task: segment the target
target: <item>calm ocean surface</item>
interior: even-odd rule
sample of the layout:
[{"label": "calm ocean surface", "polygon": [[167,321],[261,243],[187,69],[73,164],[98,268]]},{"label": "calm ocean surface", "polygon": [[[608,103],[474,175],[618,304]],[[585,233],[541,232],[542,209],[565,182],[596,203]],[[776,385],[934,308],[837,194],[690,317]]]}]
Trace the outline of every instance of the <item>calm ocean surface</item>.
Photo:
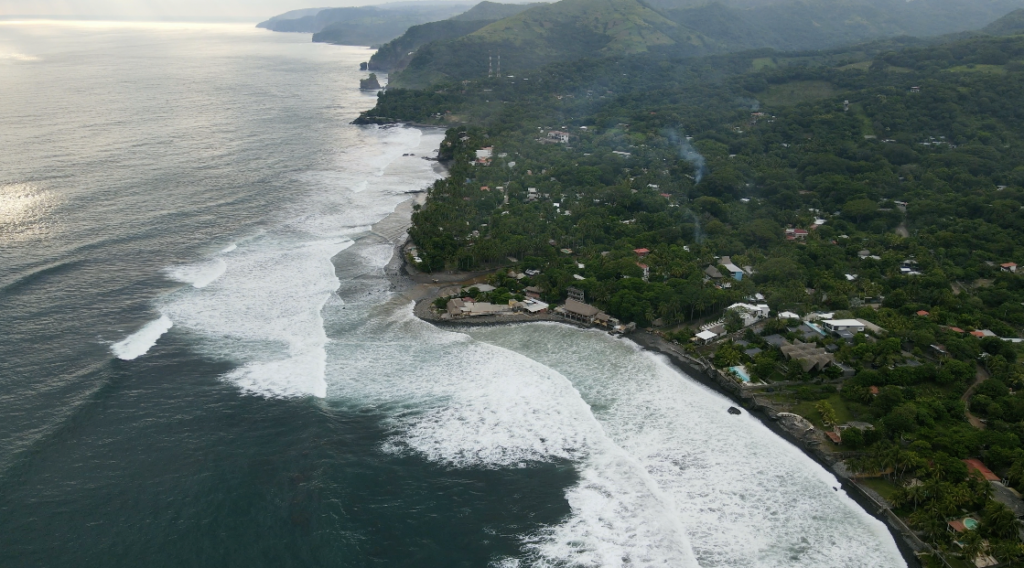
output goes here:
[{"label": "calm ocean surface", "polygon": [[439,132],[355,127],[349,123],[375,100],[355,87],[368,49],[311,44],[307,35],[278,34],[232,25],[0,22],[0,567],[308,566],[523,567],[904,567],[889,533],[841,492],[832,476],[748,416],[728,416],[728,403],[627,341],[550,324],[443,331],[412,318],[409,300],[391,291],[383,272],[392,244],[369,228],[439,175],[425,159],[442,140]]}]

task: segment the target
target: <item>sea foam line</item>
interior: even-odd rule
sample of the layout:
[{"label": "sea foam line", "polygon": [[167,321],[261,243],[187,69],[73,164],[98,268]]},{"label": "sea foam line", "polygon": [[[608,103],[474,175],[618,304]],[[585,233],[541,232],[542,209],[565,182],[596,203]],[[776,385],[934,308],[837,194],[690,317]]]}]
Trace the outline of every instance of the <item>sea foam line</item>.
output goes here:
[{"label": "sea foam line", "polygon": [[166,332],[171,329],[173,322],[168,316],[164,315],[159,318],[148,323],[135,333],[112,346],[111,350],[116,357],[122,360],[133,360],[147,353]]}]

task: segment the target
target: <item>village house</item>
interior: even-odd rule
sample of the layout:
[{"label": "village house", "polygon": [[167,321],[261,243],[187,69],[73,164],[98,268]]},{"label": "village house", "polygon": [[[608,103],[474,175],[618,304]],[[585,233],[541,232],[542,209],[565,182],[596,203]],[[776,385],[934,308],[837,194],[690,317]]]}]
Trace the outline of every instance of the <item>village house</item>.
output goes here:
[{"label": "village house", "polygon": [[549,304],[536,299],[527,299],[522,302],[516,302],[515,309],[519,311],[528,313],[530,315],[547,315],[549,308]]},{"label": "village house", "polygon": [[720,260],[719,265],[725,268],[726,272],[736,281],[741,281],[745,272],[739,267],[732,263],[730,256],[723,256]]},{"label": "village house", "polygon": [[693,339],[694,342],[701,345],[707,344],[712,342],[718,335],[712,331],[708,330],[703,330],[695,335]]},{"label": "village house", "polygon": [[476,160],[473,165],[489,165],[492,159],[493,149],[492,147],[487,147],[476,151]]},{"label": "village house", "polygon": [[736,303],[727,307],[725,311],[733,311],[739,314],[743,321],[743,327],[748,327],[753,324],[769,317],[770,313],[770,307],[766,304],[759,304],[755,305],[743,303]]},{"label": "village house", "polygon": [[650,270],[648,265],[638,262],[637,265],[642,271],[642,278],[645,282],[649,281]]},{"label": "village house", "polygon": [[539,300],[541,295],[544,291],[544,289],[537,286],[529,286],[524,289],[525,295],[530,298],[537,300]]},{"label": "village house", "polygon": [[803,240],[808,236],[808,231],[804,229],[794,228],[787,228],[785,231],[785,236],[787,240]]},{"label": "village house", "polygon": [[849,332],[851,335],[857,333],[863,332],[865,329],[865,324],[855,319],[848,319],[834,320],[830,319],[822,321],[825,330],[833,334],[840,335],[844,332]]},{"label": "village house", "polygon": [[1010,262],[1002,264],[1000,268],[1002,272],[1006,272],[1015,273],[1017,269],[1017,263]]},{"label": "village house", "polygon": [[568,143],[570,136],[568,132],[561,131],[553,130],[547,133],[547,137],[550,139],[560,143]]},{"label": "village house", "polygon": [[818,346],[812,343],[804,343],[796,339],[793,344],[782,346],[780,349],[787,359],[798,361],[801,366],[803,372],[820,371],[831,365],[835,364],[835,357],[825,349]]}]

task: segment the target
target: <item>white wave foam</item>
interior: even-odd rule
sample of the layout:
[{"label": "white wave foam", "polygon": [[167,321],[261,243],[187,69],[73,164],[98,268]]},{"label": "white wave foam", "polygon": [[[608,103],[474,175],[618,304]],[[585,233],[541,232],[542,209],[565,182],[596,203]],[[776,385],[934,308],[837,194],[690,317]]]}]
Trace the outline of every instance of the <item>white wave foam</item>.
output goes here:
[{"label": "white wave foam", "polygon": [[[671,546],[674,523],[681,525],[701,566],[759,567],[892,567],[906,566],[885,527],[838,491],[836,478],[748,415],[736,417],[725,412],[730,402],[680,375],[663,360],[624,341],[553,325],[533,325],[502,329],[482,329],[471,332],[472,336],[511,348],[563,372],[595,409],[594,415],[614,445],[595,452],[581,464],[581,481],[566,494],[574,513],[562,523],[530,538],[528,548],[538,566],[620,566],[619,553],[632,559],[630,566],[676,565],[677,550]],[[646,476],[623,475],[616,447],[644,470]],[[664,538],[622,536],[635,532]],[[644,505],[650,499],[664,507]]]},{"label": "white wave foam", "polygon": [[135,333],[112,346],[111,350],[116,357],[123,360],[133,360],[145,354],[155,345],[159,338],[169,330],[173,324],[171,319],[165,315],[148,323]]},{"label": "white wave foam", "polygon": [[166,271],[169,276],[175,280],[189,284],[196,288],[204,288],[222,276],[226,270],[227,266],[224,260],[220,259],[213,259],[209,261],[188,265],[171,268]]},{"label": "white wave foam", "polygon": [[[451,467],[505,468],[555,460],[599,464],[584,470],[584,479],[567,497],[575,513],[572,522],[529,539],[530,566],[647,566],[655,557],[677,567],[697,566],[682,526],[675,517],[671,497],[662,493],[644,467],[607,437],[588,404],[565,376],[549,367],[507,349],[474,341],[464,334],[444,332],[411,317],[407,306],[403,306],[400,317],[378,318],[362,326],[358,332],[330,344],[330,390],[335,398],[354,399],[390,413],[394,434],[384,448],[388,452],[410,451]],[[392,380],[384,380],[379,370],[379,361],[387,361]]]},{"label": "white wave foam", "polygon": [[[369,232],[370,226],[392,212],[410,186],[420,189],[438,176],[426,163],[393,171],[390,165],[406,151],[425,141],[436,147],[442,137],[405,129],[352,129],[359,136],[338,159],[336,169],[300,175],[299,180],[309,191],[282,211],[260,234],[227,248],[211,261],[170,269],[172,277],[193,284],[194,288],[177,291],[161,309],[172,317],[176,325],[200,336],[199,349],[238,363],[238,367],[224,377],[248,392],[264,396],[325,396],[326,336],[321,311],[340,284],[331,258],[352,245],[354,236]],[[373,267],[384,252],[376,251],[366,257],[354,257]]]},{"label": "white wave foam", "polygon": [[221,254],[224,254],[229,253],[237,249],[237,243],[233,243],[221,250]]},{"label": "white wave foam", "polygon": [[213,353],[238,361],[241,366],[227,376],[248,392],[270,396],[325,396],[323,379],[325,334],[320,310],[338,284],[330,258],[351,245],[352,241],[345,239],[306,242],[279,238],[264,237],[253,240],[222,261],[226,265],[223,276],[207,288],[194,291],[184,290],[162,308],[180,327],[200,333],[207,340],[202,346]]}]

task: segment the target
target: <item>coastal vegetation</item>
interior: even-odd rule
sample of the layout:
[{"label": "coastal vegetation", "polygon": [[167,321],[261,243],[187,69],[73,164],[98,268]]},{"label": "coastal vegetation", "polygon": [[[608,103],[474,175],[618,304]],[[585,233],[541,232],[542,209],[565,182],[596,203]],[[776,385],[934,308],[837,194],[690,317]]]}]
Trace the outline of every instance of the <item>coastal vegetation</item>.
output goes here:
[{"label": "coastal vegetation", "polygon": [[[928,42],[901,40],[827,51],[784,53],[767,50],[687,58],[637,51],[522,67],[499,78],[477,68],[470,79],[436,81],[428,90],[389,89],[359,121],[366,123],[408,121],[449,126],[440,154],[451,174],[433,185],[426,204],[415,211],[410,232],[423,271],[494,269],[500,297],[519,297],[528,285],[543,290],[542,300],[560,302],[572,286],[613,317],[658,329],[666,337],[686,344],[700,324],[722,317],[725,306],[760,295],[775,313],[828,311],[835,318],[858,318],[877,327],[846,339],[802,330],[800,320],[772,319],[742,331],[726,318],[729,340],[696,350],[724,368],[744,363],[754,381],[780,385],[772,397],[829,431],[856,421],[832,450],[848,453],[850,468],[874,479],[898,514],[932,544],[969,561],[984,552],[1011,566],[1023,557],[1013,513],[991,498],[994,488],[961,460],[978,458],[1019,491],[1024,489],[1024,403],[1014,394],[1024,387],[1019,338],[1024,327],[1024,278],[1014,264],[1024,258],[1024,36],[975,36]],[[807,370],[767,342],[771,335],[809,342],[831,354],[837,364]],[[980,528],[957,532],[949,522],[970,516]]]}]

